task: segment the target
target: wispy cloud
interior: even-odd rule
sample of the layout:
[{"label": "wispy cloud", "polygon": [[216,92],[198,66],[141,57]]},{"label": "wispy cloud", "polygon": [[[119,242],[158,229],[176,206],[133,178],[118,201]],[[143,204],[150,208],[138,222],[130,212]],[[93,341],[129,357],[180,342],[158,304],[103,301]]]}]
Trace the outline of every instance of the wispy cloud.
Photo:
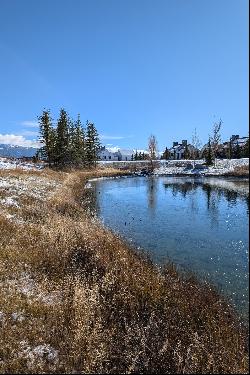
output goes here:
[{"label": "wispy cloud", "polygon": [[120,150],[120,147],[118,146],[115,146],[111,147],[107,147],[106,149],[111,152],[116,152]]},{"label": "wispy cloud", "polygon": [[38,141],[26,139],[23,135],[5,134],[0,134],[0,144],[8,144],[26,147],[32,147],[36,148],[41,146]]},{"label": "wispy cloud", "polygon": [[26,130],[24,130],[19,133],[19,134],[25,136],[29,136],[27,137],[32,136],[38,136],[38,131]]},{"label": "wispy cloud", "polygon": [[23,120],[25,121],[21,121],[20,124],[21,125],[25,127],[34,128],[38,128],[39,125],[37,121],[27,120]]},{"label": "wispy cloud", "polygon": [[127,137],[121,136],[114,136],[104,135],[100,135],[100,139],[105,140],[120,140],[125,138]]}]

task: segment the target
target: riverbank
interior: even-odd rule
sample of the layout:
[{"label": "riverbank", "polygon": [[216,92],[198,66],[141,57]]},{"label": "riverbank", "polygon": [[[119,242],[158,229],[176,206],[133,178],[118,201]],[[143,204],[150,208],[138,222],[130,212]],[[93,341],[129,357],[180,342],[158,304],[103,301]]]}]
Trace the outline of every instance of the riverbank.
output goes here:
[{"label": "riverbank", "polygon": [[129,170],[134,173],[141,174],[151,174],[159,176],[234,176],[249,177],[249,158],[244,158],[240,159],[218,159],[214,165],[210,166],[205,166],[205,160],[157,160],[153,161],[153,171],[152,169],[152,165],[150,161],[114,161],[100,162],[98,163],[101,168],[114,168],[125,171]]},{"label": "riverbank", "polygon": [[98,171],[62,173],[50,171],[2,171],[0,176],[1,196],[0,226],[1,238],[0,270],[2,275],[0,296],[1,352],[0,373],[164,373],[246,373],[248,364],[247,353],[247,334],[230,307],[209,285],[200,284],[194,277],[180,274],[171,263],[162,270],[157,269],[151,262],[137,253],[120,239],[99,224],[91,212],[92,190],[84,187],[91,177],[124,175],[124,170],[103,169]]}]

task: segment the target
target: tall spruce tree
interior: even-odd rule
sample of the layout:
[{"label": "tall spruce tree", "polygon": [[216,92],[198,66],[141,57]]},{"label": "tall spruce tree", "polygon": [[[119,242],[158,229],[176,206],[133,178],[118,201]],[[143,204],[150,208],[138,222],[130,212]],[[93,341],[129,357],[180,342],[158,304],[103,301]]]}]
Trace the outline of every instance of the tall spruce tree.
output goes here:
[{"label": "tall spruce tree", "polygon": [[100,148],[100,142],[97,130],[96,129],[94,123],[91,123],[87,121],[86,128],[86,139],[85,143],[86,147],[86,161],[88,166],[91,167],[96,166],[96,163],[98,159],[98,152]]},{"label": "tall spruce tree", "polygon": [[85,165],[86,160],[85,149],[85,137],[84,130],[81,123],[80,117],[79,113],[76,121],[74,125],[74,148],[73,155],[74,163],[79,166],[80,165],[81,166]]},{"label": "tall spruce tree", "polygon": [[41,155],[42,159],[44,159],[49,162],[48,163],[50,168],[53,163],[54,163],[55,159],[55,131],[53,127],[52,126],[52,119],[49,110],[43,110],[42,114],[38,118],[40,134],[39,140],[42,145],[43,145],[40,150],[39,154]]},{"label": "tall spruce tree", "polygon": [[228,146],[226,154],[227,158],[230,159],[233,157],[233,150],[232,143],[232,139],[230,136],[230,139],[228,143]]},{"label": "tall spruce tree", "polygon": [[248,138],[244,146],[243,145],[242,156],[244,156],[242,157],[249,158],[249,136]]},{"label": "tall spruce tree", "polygon": [[162,159],[168,160],[170,155],[168,148],[166,147],[164,152],[162,156]]},{"label": "tall spruce tree", "polygon": [[75,165],[76,164],[75,157],[75,141],[76,137],[75,133],[76,133],[75,127],[75,123],[73,119],[69,118],[68,119],[68,125],[69,143],[68,147],[69,153],[69,160],[71,165]]},{"label": "tall spruce tree", "polygon": [[68,115],[65,109],[62,108],[60,111],[60,115],[58,120],[56,132],[56,160],[58,165],[61,166],[65,166],[70,161],[69,134],[69,122]]},{"label": "tall spruce tree", "polygon": [[234,158],[238,159],[241,158],[241,149],[238,143],[238,141],[234,149]]},{"label": "tall spruce tree", "polygon": [[207,147],[205,151],[205,157],[206,165],[210,166],[211,165],[213,164],[213,156],[211,143],[210,136],[209,139]]}]

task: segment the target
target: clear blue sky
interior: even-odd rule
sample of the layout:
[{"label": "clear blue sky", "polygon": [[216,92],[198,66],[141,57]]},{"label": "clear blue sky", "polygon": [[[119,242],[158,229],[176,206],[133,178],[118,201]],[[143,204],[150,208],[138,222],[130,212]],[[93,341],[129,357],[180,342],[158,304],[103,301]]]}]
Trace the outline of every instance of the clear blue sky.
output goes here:
[{"label": "clear blue sky", "polygon": [[206,142],[214,121],[223,118],[222,138],[226,139],[232,134],[248,135],[248,0],[242,0],[0,0],[0,135],[0,144],[7,133],[30,140],[36,137],[34,123],[44,107],[51,109],[53,115],[56,119],[60,108],[64,106],[74,118],[79,112],[83,121],[89,120],[94,121],[104,143],[122,147],[145,148],[149,134],[156,134],[160,150],[170,145],[175,140],[190,139],[195,127],[202,141]]}]

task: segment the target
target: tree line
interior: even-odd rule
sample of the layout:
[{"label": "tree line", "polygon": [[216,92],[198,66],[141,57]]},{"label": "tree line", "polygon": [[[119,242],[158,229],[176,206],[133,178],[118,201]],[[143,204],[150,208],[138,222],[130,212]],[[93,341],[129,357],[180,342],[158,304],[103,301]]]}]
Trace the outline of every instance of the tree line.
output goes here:
[{"label": "tree line", "polygon": [[87,121],[85,127],[83,127],[79,114],[76,120],[72,119],[63,107],[60,111],[59,117],[55,125],[53,125],[53,120],[51,116],[50,111],[45,109],[38,118],[40,135],[39,142],[43,145],[38,151],[36,157],[48,162],[49,167],[54,167],[63,168],[67,166],[74,167],[84,167],[88,168],[95,167],[98,159],[98,152],[101,146],[98,133],[94,123]]},{"label": "tree line", "polygon": [[[202,151],[200,151],[201,143],[195,128],[191,143],[192,144],[188,145],[186,143],[183,158],[186,159],[190,159],[195,160],[200,158],[204,158],[207,165],[211,165],[216,162],[216,158],[221,158],[236,159],[245,157],[249,157],[249,137],[242,148],[237,142],[233,144],[233,140],[231,137],[225,148],[221,143],[221,133],[222,121],[221,119],[213,124],[212,133],[208,138],[208,141]],[[170,159],[170,152],[167,146],[161,158],[164,159]]]}]

